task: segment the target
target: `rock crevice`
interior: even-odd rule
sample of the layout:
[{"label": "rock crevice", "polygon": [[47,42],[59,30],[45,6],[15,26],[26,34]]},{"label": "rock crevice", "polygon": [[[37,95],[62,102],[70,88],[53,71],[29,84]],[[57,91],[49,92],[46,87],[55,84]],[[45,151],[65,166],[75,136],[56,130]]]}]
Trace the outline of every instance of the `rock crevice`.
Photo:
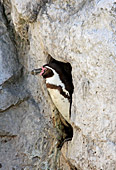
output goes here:
[{"label": "rock crevice", "polygon": [[[0,159],[0,170],[14,169],[19,170],[23,168],[33,170],[37,169],[48,170],[54,170],[59,169],[68,170],[75,169],[82,170],[106,170],[114,170],[116,166],[115,161],[116,155],[115,151],[116,147],[115,131],[116,113],[115,109],[116,101],[116,48],[115,44],[116,40],[116,12],[115,14],[116,5],[115,0],[95,0],[91,1],[79,0],[80,1],[72,0],[68,1],[60,0],[51,1],[25,0],[2,0],[0,4],[0,142],[1,146]],[[53,125],[59,126],[59,114],[52,102],[46,89],[44,80],[40,77],[35,77],[30,74],[31,70],[42,66],[50,61],[51,56],[61,62],[70,63],[72,67],[72,73],[74,88],[73,99],[71,113],[71,124],[73,127],[73,137],[71,141],[64,143],[61,150],[58,150],[56,142],[62,132],[55,129]]]}]

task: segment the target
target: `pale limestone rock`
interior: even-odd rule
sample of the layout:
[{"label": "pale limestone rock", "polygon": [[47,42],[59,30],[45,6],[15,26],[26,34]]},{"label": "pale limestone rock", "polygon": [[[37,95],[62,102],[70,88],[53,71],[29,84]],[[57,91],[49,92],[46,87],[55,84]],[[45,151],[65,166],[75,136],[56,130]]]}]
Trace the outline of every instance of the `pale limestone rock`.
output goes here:
[{"label": "pale limestone rock", "polygon": [[[42,15],[38,16],[37,22],[30,27],[30,31],[32,34],[32,49],[34,52],[34,46],[38,46],[39,49],[48,53],[56,59],[63,61],[67,61],[71,63],[73,70],[73,82],[75,87],[73,96],[72,115],[71,119],[74,126],[74,130],[77,126],[82,130],[79,132],[75,130],[74,136],[67,152],[66,158],[71,160],[75,166],[87,170],[90,166],[92,170],[93,169],[106,169],[110,170],[115,168],[116,150],[115,152],[116,146],[115,147],[116,137],[115,130],[116,120],[116,52],[116,48],[115,44],[116,36],[115,32],[116,30],[115,23],[116,17],[114,12],[115,6],[115,1],[92,1],[84,4],[80,10],[76,13],[70,13],[65,2],[62,6],[57,0],[52,4],[47,4],[46,12]],[[45,62],[42,55],[37,55],[38,60],[43,60],[43,64]],[[83,144],[83,139],[85,141]]]},{"label": "pale limestone rock", "polygon": [[[84,0],[58,1],[59,0],[43,3],[39,0],[39,6],[36,1],[27,0],[29,1],[11,0],[12,8],[12,17],[15,28],[19,35],[23,37],[23,34],[19,31],[28,25],[28,30],[26,30],[26,38],[29,37],[30,49],[27,51],[28,55],[28,60],[25,62],[29,70],[39,67],[48,61],[47,54],[49,54],[57,60],[68,62],[72,65],[72,71],[74,87],[71,121],[74,131],[74,135],[72,141],[63,145],[62,151],[61,167],[65,170],[73,166],[80,170],[114,170],[116,166],[115,162],[116,160],[116,91],[116,12],[115,14],[116,4],[115,0],[98,0],[88,1]],[[34,163],[31,159],[36,157],[43,158],[44,148],[42,151],[42,144],[40,144],[44,137],[41,132],[42,139],[38,139],[36,132],[36,129],[30,128],[36,124],[33,120],[33,112],[38,113],[31,103],[29,108],[31,120],[30,122],[27,115],[24,123],[20,130],[22,136],[22,132],[27,135],[25,139],[21,136],[21,143],[24,144],[24,152],[32,164]],[[48,110],[49,106],[48,102],[44,99],[49,98],[44,86],[44,90],[41,88],[44,83],[41,78],[32,78],[32,76],[28,76],[24,83],[37,103],[39,95],[39,114],[45,113],[46,118],[45,121],[49,120],[50,109]],[[30,146],[36,139],[39,147],[36,149]],[[34,139],[29,135],[28,130],[35,134]],[[36,168],[40,167],[36,161]],[[20,106],[17,109],[23,108],[25,106]],[[45,165],[42,169],[44,169],[47,164],[43,161]],[[26,113],[29,111],[26,105]],[[34,8],[36,11],[36,15],[34,15]],[[27,54],[23,57],[25,61]],[[17,143],[17,144],[20,149],[21,145]],[[19,169],[19,162],[16,163]],[[23,110],[19,112],[23,115]],[[47,126],[45,122],[44,127]],[[45,136],[48,135],[46,131]],[[34,16],[33,20],[30,19]],[[39,80],[39,87],[38,88],[38,82]],[[38,94],[36,90],[40,92]],[[25,127],[25,121],[27,127]],[[44,94],[41,92],[43,90]]]}]

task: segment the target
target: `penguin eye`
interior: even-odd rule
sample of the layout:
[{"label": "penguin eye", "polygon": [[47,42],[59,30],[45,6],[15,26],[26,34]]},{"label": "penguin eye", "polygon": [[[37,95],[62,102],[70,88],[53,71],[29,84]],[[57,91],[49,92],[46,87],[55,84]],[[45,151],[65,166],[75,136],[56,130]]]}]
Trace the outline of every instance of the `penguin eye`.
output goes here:
[{"label": "penguin eye", "polygon": [[42,70],[40,74],[42,76],[45,72],[47,69],[48,68],[42,67]]}]

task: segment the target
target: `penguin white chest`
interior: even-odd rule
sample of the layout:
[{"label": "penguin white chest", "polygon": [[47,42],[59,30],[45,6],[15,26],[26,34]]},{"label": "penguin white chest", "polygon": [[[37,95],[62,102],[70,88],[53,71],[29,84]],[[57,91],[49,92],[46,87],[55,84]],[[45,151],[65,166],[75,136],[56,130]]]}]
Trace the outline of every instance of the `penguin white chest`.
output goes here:
[{"label": "penguin white chest", "polygon": [[55,89],[52,89],[48,88],[48,90],[53,102],[59,111],[66,120],[69,121],[69,117],[70,103],[68,99],[69,98],[66,98],[62,95],[60,94],[59,90]]}]

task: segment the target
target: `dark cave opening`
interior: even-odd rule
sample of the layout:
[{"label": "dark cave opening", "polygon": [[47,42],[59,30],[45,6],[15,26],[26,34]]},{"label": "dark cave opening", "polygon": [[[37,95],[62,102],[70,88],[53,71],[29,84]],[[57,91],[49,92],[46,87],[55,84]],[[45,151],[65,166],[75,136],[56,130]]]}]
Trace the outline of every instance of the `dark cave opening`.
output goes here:
[{"label": "dark cave opening", "polygon": [[61,148],[66,141],[72,140],[73,134],[73,128],[71,124],[71,110],[72,100],[72,96],[74,89],[72,77],[72,73],[71,75],[72,69],[71,65],[68,61],[67,63],[59,61],[53,58],[52,56],[48,55],[47,60],[47,64],[44,65],[40,68],[35,69],[31,71],[31,74],[34,75],[40,74],[41,75],[45,78],[46,86],[52,101],[55,107],[56,108],[52,111],[55,118],[55,120],[53,117],[53,123],[55,127],[57,133],[56,137],[58,145],[56,146],[59,148]]},{"label": "dark cave opening", "polygon": [[[67,62],[67,63],[62,62],[57,60],[52,57],[53,56],[48,55],[48,62],[47,62],[48,64],[53,63],[57,64],[63,71],[67,76],[68,80],[69,83],[70,81],[71,85],[70,92],[69,92],[71,97],[70,102],[70,108],[69,113],[71,119],[71,113],[72,97],[73,91],[74,89],[72,77],[72,73],[71,75],[72,69],[71,64]],[[58,126],[59,130],[58,128],[58,131],[63,131],[60,134],[62,133],[62,137],[60,143],[58,147],[60,147],[61,148],[66,141],[71,141],[73,136],[73,128],[71,124],[69,123],[71,122],[69,122],[63,118],[63,116],[59,113],[60,114],[61,126]]]}]

